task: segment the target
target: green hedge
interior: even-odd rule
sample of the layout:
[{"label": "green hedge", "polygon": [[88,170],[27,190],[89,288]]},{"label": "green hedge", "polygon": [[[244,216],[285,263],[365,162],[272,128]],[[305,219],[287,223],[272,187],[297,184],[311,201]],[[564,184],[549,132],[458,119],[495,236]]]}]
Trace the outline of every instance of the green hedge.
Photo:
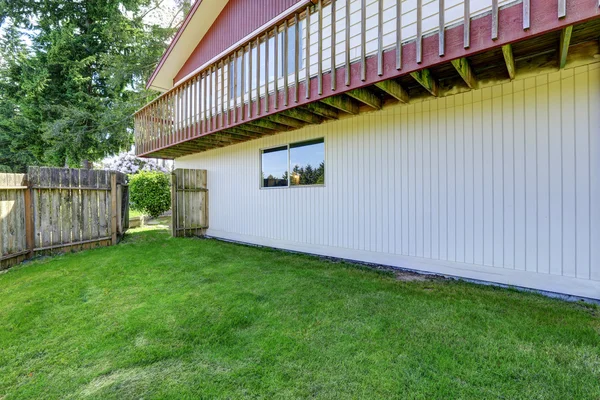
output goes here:
[{"label": "green hedge", "polygon": [[131,176],[130,177],[129,187],[130,197],[130,204],[133,209],[140,211],[154,218],[159,216],[171,208],[170,180],[168,175],[161,172],[151,172],[143,171]]}]

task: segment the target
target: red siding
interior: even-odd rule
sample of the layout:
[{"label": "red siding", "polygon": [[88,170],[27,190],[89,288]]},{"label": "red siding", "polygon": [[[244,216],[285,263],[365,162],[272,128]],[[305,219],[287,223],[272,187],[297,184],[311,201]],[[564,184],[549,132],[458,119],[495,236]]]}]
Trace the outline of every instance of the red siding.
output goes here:
[{"label": "red siding", "polygon": [[305,0],[230,0],[216,20],[175,77],[174,82],[178,81],[215,56],[236,42],[252,32],[292,6]]}]

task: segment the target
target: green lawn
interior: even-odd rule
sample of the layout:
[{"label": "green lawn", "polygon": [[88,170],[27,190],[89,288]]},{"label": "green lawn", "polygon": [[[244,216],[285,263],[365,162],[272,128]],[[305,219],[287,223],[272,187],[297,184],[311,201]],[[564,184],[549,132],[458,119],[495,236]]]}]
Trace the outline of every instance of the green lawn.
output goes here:
[{"label": "green lawn", "polygon": [[342,263],[333,263],[313,257],[208,240],[170,238],[164,229],[134,230],[121,245],[35,261],[0,274],[0,399],[77,398],[117,399],[136,398],[383,398],[409,398],[432,399],[467,398],[600,399],[600,308],[550,299],[539,295],[446,280],[403,282],[392,275]]}]

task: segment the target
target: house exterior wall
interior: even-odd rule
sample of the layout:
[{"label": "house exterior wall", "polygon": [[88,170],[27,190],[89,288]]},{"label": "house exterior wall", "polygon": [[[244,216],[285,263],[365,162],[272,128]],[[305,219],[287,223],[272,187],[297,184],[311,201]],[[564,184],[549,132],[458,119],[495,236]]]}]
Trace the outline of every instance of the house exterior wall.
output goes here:
[{"label": "house exterior wall", "polygon": [[[387,107],[380,111],[284,133],[177,159],[176,168],[207,168],[210,206],[208,235],[262,245],[458,276],[600,299],[600,125],[600,63],[596,63],[449,96]],[[326,172],[325,186],[260,189],[259,149],[318,137],[325,137]]]}]

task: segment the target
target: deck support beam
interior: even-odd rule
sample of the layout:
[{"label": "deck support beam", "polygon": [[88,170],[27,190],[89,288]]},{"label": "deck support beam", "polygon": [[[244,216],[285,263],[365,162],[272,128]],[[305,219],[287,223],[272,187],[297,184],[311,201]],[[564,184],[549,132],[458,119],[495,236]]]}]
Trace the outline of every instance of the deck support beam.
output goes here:
[{"label": "deck support beam", "polygon": [[470,89],[475,89],[479,86],[475,75],[467,59],[468,58],[460,58],[451,61],[451,63]]},{"label": "deck support beam", "polygon": [[331,107],[318,102],[310,103],[302,107],[312,113],[325,118],[332,119],[339,119],[339,114],[338,110]]},{"label": "deck support beam", "polygon": [[433,78],[429,69],[424,69],[410,73],[411,76],[422,86],[431,94],[436,97],[438,96],[438,85],[437,80]]},{"label": "deck support beam", "polygon": [[390,79],[390,80],[379,82],[375,84],[375,86],[398,100],[403,103],[408,103],[410,99],[408,94],[406,90],[399,84],[394,80]]},{"label": "deck support beam", "polygon": [[377,110],[381,110],[382,106],[382,99],[372,92],[365,88],[358,88],[360,89],[355,89],[348,92],[345,94],[355,99],[368,106]]},{"label": "deck support beam", "polygon": [[560,37],[559,58],[559,69],[563,69],[566,65],[568,52],[573,28],[572,24],[571,26],[566,27],[562,29]]},{"label": "deck support beam", "polygon": [[263,119],[251,121],[252,122],[248,122],[248,125],[256,126],[256,127],[268,129],[273,130],[279,132],[288,131],[289,127],[285,125],[279,124],[265,118],[263,118]]},{"label": "deck support beam", "polygon": [[251,135],[253,134],[264,135],[272,135],[277,133],[278,131],[257,126],[248,124],[244,124],[233,128],[229,128],[230,130],[234,129],[241,130],[241,131]]},{"label": "deck support beam", "polygon": [[502,50],[507,69],[510,80],[514,79],[516,74],[516,70],[514,58],[511,44],[507,44],[507,45],[502,46]]},{"label": "deck support beam", "polygon": [[297,108],[284,111],[281,114],[309,124],[319,124],[323,122],[324,118],[308,111],[304,110],[300,108]]},{"label": "deck support beam", "polygon": [[340,96],[335,96],[327,98],[321,100],[321,102],[325,104],[340,110],[353,115],[357,115],[359,112],[359,107],[357,103],[347,96],[343,95],[338,95]]},{"label": "deck support beam", "polygon": [[306,123],[297,119],[284,115],[280,111],[280,113],[269,115],[271,116],[265,117],[269,120],[273,122],[293,128],[300,128],[305,127]]}]

